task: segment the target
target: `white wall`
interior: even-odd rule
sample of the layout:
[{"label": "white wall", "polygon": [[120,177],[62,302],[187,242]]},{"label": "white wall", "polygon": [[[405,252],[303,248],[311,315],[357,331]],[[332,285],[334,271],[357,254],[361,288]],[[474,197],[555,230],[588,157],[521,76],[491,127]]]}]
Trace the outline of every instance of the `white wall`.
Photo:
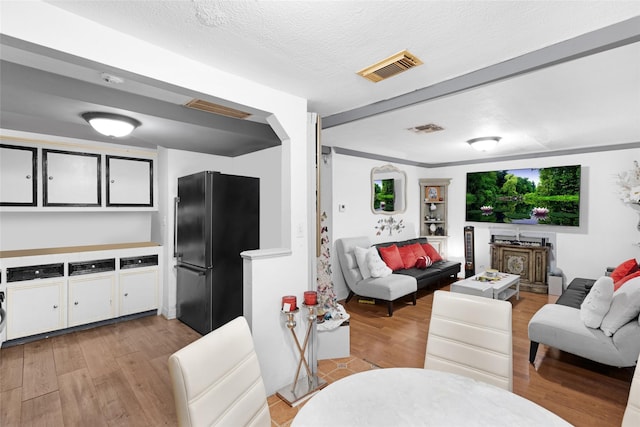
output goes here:
[{"label": "white wall", "polygon": [[162,199],[158,214],[159,222],[162,228],[159,238],[165,249],[165,258],[167,266],[164,279],[165,289],[162,293],[162,313],[168,318],[176,318],[176,272],[173,267],[176,263],[173,253],[174,249],[174,200],[177,195],[177,181],[179,177],[207,170],[260,178],[260,249],[281,247],[280,219],[281,181],[280,176],[281,168],[279,147],[263,150],[252,154],[234,158],[164,148],[160,147],[158,151],[163,167],[160,173],[159,179],[165,192]]},{"label": "white wall", "polygon": [[230,169],[232,162],[231,158],[177,150],[167,149],[159,147],[159,157],[164,165],[159,177],[165,194],[160,201],[158,215],[162,230],[160,237],[160,243],[164,246],[166,267],[163,273],[164,288],[161,292],[162,298],[162,304],[161,311],[164,316],[171,319],[176,317],[176,272],[174,268],[176,261],[173,256],[174,250],[174,200],[177,195],[177,181],[179,177],[206,170],[221,171]]},{"label": "white wall", "polygon": [[[386,162],[338,154],[333,152],[330,159],[331,165],[331,173],[333,204],[331,211],[333,230],[330,229],[332,245],[332,275],[335,291],[338,299],[344,299],[348,294],[348,290],[341,272],[335,249],[335,240],[343,237],[368,236],[372,243],[401,240],[417,237],[419,233],[420,195],[418,179],[426,177],[426,169],[399,164],[392,165],[405,172],[407,176],[406,201],[406,213],[393,215],[396,220],[404,220],[405,226],[403,232],[399,234],[395,232],[390,236],[388,232],[378,235],[375,228],[380,220],[388,217],[387,215],[373,214],[371,210],[371,189],[370,174],[372,168],[383,166]],[[344,203],[345,207],[344,212],[340,212],[338,207]]]},{"label": "white wall", "polygon": [[[12,250],[104,244],[143,242],[151,241],[151,219],[154,213],[146,208],[139,211],[126,210],[122,208],[42,207],[42,155],[40,150],[37,165],[38,187],[37,202],[38,208],[12,207],[0,207],[0,250]],[[105,154],[129,157],[149,158],[154,161],[154,175],[158,170],[156,150],[73,138],[68,138],[4,129],[0,129],[2,143],[6,144],[58,150]],[[103,161],[101,171],[103,184],[106,178],[106,169]],[[102,203],[106,200],[106,186],[102,185]],[[157,202],[158,188],[154,184],[154,198]]]},{"label": "white wall", "polygon": [[[265,380],[266,389],[269,394],[292,382],[297,361],[291,350],[293,345],[280,315],[281,292],[286,289],[287,294],[301,295],[309,286],[309,263],[308,224],[314,217],[308,208],[307,195],[310,190],[307,155],[307,100],[281,92],[199,63],[160,47],[126,35],[64,11],[44,2],[28,2],[3,2],[0,24],[3,34],[73,55],[198,92],[271,113],[270,123],[283,142],[281,154],[280,213],[280,240],[283,247],[290,248],[288,255],[272,263],[261,263],[259,272],[251,275],[256,296],[253,309],[262,313],[251,326],[257,353]],[[162,234],[163,220],[153,224],[153,235]],[[170,156],[160,162],[168,165],[171,160]],[[285,343],[278,347],[272,343]],[[294,229],[304,231],[294,234]]]},{"label": "white wall", "polygon": [[[569,282],[576,277],[597,278],[604,274],[606,266],[615,266],[629,258],[640,258],[640,248],[632,244],[640,242],[640,234],[636,229],[638,218],[636,212],[623,204],[617,197],[616,174],[633,167],[633,160],[640,159],[640,149],[625,150],[492,163],[455,167],[427,169],[428,177],[441,177],[452,178],[449,190],[449,256],[462,260],[464,256],[463,229],[464,225],[473,225],[475,230],[475,253],[477,270],[490,265],[489,252],[489,224],[465,222],[466,172],[516,168],[544,167],[582,164],[581,195],[581,227],[541,226],[517,226],[522,233],[540,231],[556,233],[557,246],[555,250],[557,267],[562,269]],[[515,228],[515,226],[500,225],[500,228]]]},{"label": "white wall", "polygon": [[10,250],[78,246],[86,245],[143,242],[151,241],[150,234],[150,212],[17,212],[0,212],[0,250]]},{"label": "white wall", "polygon": [[282,182],[282,151],[280,147],[275,147],[233,158],[232,170],[234,174],[260,178],[260,248],[270,248],[283,247],[281,225],[282,211],[282,194],[281,190]]},{"label": "white wall", "polygon": [[[614,266],[630,258],[640,259],[640,248],[634,244],[640,242],[640,234],[636,229],[638,214],[623,204],[617,197],[616,174],[633,167],[633,160],[640,159],[640,149],[624,150],[471,165],[425,169],[399,164],[395,166],[407,172],[409,184],[408,193],[408,208],[406,214],[397,217],[418,225],[419,217],[419,201],[418,178],[451,178],[449,189],[448,219],[449,223],[448,259],[463,262],[464,258],[463,228],[467,225],[474,225],[476,267],[477,271],[490,267],[489,232],[490,224],[465,222],[466,172],[503,169],[556,166],[582,164],[581,201],[581,227],[574,227],[518,225],[521,234],[540,232],[556,234],[555,262],[570,282],[574,277],[597,278],[604,274],[606,266]],[[371,167],[379,166],[380,162],[348,156],[334,154],[332,166],[334,203],[333,218],[334,229],[333,242],[338,238],[365,235],[377,241],[373,228],[379,216],[371,214],[369,207],[369,172]],[[340,298],[345,298],[348,292],[336,258],[333,263],[334,286]],[[337,212],[337,206],[343,202],[347,207],[345,213]],[[515,226],[500,224],[499,228],[516,230]],[[382,240],[401,240],[395,235]]]}]

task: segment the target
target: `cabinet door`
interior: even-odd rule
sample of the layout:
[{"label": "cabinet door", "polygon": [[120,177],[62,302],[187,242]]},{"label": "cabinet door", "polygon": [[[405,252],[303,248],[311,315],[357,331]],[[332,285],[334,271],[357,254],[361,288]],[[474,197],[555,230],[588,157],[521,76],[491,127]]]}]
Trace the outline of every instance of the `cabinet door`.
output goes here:
[{"label": "cabinet door", "polygon": [[150,159],[141,159],[110,156],[106,156],[107,172],[107,206],[153,206],[153,161]]},{"label": "cabinet door", "polygon": [[533,256],[532,279],[532,283],[540,285],[547,285],[547,258],[548,254],[545,249],[533,249]]},{"label": "cabinet door", "polygon": [[58,279],[43,279],[15,283],[8,286],[6,302],[7,306],[7,339],[11,339],[48,332],[66,327],[66,316],[64,300],[65,281]]},{"label": "cabinet door", "polygon": [[37,202],[37,149],[35,148],[6,145],[0,145],[0,206],[36,206]]},{"label": "cabinet door", "polygon": [[84,276],[70,278],[68,291],[69,295],[68,301],[69,319],[68,326],[74,326],[109,319],[115,317],[114,303],[115,301],[115,273],[109,273],[107,274],[92,274]]},{"label": "cabinet door", "polygon": [[43,184],[44,206],[101,206],[101,158],[99,154],[95,154],[49,150],[44,149],[43,154]]},{"label": "cabinet door", "polygon": [[150,267],[148,268],[136,268],[120,272],[119,279],[119,314],[120,316],[157,309],[158,267]]}]

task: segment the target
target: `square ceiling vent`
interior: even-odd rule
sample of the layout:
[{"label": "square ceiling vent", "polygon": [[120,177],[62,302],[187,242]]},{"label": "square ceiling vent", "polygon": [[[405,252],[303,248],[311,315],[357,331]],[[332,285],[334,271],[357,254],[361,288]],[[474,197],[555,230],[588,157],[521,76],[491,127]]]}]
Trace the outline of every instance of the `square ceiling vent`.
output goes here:
[{"label": "square ceiling vent", "polygon": [[423,64],[423,62],[414,55],[405,50],[357,72],[357,74],[373,82],[378,82]]},{"label": "square ceiling vent", "polygon": [[407,129],[416,133],[431,133],[440,131],[444,130],[444,128],[438,125],[433,123],[428,123],[430,124],[421,125]]},{"label": "square ceiling vent", "polygon": [[241,119],[244,119],[252,115],[250,113],[228,107],[217,104],[207,101],[199,99],[194,99],[190,101],[184,106],[206,112],[212,113],[229,117]]}]

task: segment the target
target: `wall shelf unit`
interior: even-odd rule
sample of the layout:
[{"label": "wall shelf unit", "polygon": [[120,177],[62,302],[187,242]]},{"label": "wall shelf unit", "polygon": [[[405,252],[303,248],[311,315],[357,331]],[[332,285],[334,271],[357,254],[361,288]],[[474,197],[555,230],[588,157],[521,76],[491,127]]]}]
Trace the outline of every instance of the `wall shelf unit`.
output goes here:
[{"label": "wall shelf unit", "polygon": [[441,255],[445,260],[447,256],[448,224],[448,189],[451,179],[445,178],[437,179],[419,179],[420,197],[420,235],[428,237],[428,240]]}]

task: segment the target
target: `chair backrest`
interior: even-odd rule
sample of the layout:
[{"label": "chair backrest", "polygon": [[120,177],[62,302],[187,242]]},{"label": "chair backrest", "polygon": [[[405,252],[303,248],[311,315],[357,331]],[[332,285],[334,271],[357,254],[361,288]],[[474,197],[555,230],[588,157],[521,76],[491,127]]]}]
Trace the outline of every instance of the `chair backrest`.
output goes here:
[{"label": "chair backrest", "polygon": [[637,365],[636,365],[628,399],[622,422],[622,427],[640,426],[640,370]]},{"label": "chair backrest", "polygon": [[363,279],[359,269],[354,252],[356,247],[369,248],[371,245],[370,240],[366,237],[352,237],[348,238],[336,239],[336,249],[342,273],[346,283],[350,290],[354,291],[356,283]]},{"label": "chair backrest", "polygon": [[445,291],[435,291],[426,349],[424,368],[445,371],[470,377],[512,391],[513,385],[512,315],[512,307],[510,302]]},{"label": "chair backrest", "polygon": [[238,317],[181,349],[169,357],[169,368],[172,384],[179,426],[262,426],[269,427],[271,423],[266,393],[250,330],[245,317]]}]

